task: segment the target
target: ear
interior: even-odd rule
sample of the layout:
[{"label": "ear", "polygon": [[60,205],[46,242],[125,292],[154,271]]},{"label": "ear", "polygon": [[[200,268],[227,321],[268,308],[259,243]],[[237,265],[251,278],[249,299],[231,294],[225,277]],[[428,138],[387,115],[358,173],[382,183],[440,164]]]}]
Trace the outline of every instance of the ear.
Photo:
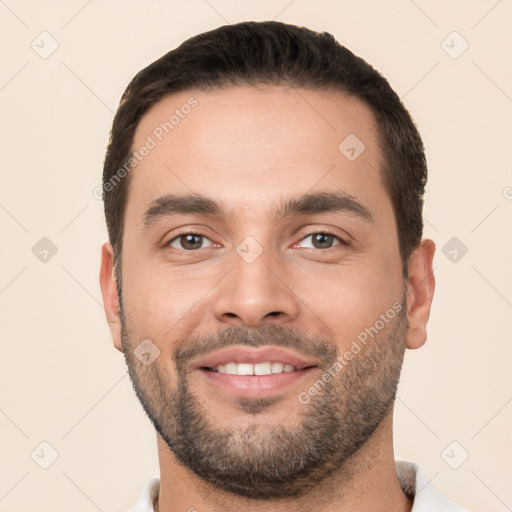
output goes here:
[{"label": "ear", "polygon": [[100,275],[100,285],[103,298],[105,314],[112,336],[114,345],[118,350],[122,351],[121,342],[121,319],[118,294],[114,272],[114,257],[113,248],[110,242],[107,242],[102,245],[102,253]]},{"label": "ear", "polygon": [[435,286],[435,280],[432,267],[433,259],[435,251],[435,243],[429,239],[423,239],[411,256],[408,267],[409,273],[406,283],[407,289],[407,301],[408,327],[406,337],[406,344],[407,348],[414,349],[421,347],[425,342],[427,338],[426,326],[429,318]]}]

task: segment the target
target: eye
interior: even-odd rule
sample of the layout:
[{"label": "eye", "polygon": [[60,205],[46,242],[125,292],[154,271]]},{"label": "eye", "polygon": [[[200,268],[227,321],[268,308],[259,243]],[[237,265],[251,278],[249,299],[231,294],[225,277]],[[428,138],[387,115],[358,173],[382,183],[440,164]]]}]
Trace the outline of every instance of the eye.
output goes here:
[{"label": "eye", "polygon": [[337,236],[329,233],[321,232],[317,232],[319,233],[314,233],[303,238],[299,244],[304,243],[303,247],[317,249],[328,249],[334,246],[339,245],[347,245],[346,242]]},{"label": "eye", "polygon": [[185,233],[176,237],[169,241],[166,245],[175,249],[182,250],[191,251],[200,249],[204,248],[203,243],[207,240],[209,244],[208,247],[212,245],[211,241],[206,237],[202,235],[194,233]]}]

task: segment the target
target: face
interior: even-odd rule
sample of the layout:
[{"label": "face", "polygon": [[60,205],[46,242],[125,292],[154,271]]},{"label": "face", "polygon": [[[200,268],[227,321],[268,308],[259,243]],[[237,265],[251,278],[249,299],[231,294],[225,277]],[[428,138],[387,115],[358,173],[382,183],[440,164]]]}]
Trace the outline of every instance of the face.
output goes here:
[{"label": "face", "polygon": [[[180,92],[161,101],[146,114],[137,128],[133,148],[151,147],[131,173],[123,239],[121,316],[116,320],[116,290],[112,280],[111,248],[104,246],[102,287],[116,346],[124,352],[136,392],[159,434],[178,460],[201,477],[226,490],[249,497],[298,496],[344,465],[362,448],[391,410],[408,336],[408,321],[416,312],[411,284],[402,277],[397,231],[392,205],[379,170],[383,165],[375,121],[367,106],[341,93],[263,86]],[[429,317],[424,305],[414,325]]]}]

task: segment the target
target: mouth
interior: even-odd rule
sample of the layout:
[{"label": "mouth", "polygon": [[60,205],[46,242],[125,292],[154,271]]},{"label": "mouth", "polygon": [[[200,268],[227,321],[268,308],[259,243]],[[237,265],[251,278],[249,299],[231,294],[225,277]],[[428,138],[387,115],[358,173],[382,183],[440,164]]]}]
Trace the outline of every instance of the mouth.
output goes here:
[{"label": "mouth", "polygon": [[207,380],[217,388],[234,396],[247,398],[267,396],[282,391],[287,387],[301,380],[318,366],[319,362],[302,356],[292,351],[274,347],[261,347],[256,349],[251,347],[230,347],[216,352],[198,361],[194,366]]},{"label": "mouth", "polygon": [[297,371],[297,368],[288,363],[278,362],[272,362],[268,361],[254,364],[252,363],[238,363],[234,361],[219,365],[213,368],[202,368],[206,370],[231,375],[253,375],[260,376],[281,373],[289,373]]}]

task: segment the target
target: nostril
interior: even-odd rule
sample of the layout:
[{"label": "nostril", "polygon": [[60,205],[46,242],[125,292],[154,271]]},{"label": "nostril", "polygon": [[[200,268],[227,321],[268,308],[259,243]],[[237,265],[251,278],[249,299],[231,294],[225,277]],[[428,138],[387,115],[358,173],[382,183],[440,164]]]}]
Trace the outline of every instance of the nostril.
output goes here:
[{"label": "nostril", "polygon": [[271,312],[266,315],[267,316],[277,316],[281,314],[281,312],[277,311],[273,311],[275,312]]}]

